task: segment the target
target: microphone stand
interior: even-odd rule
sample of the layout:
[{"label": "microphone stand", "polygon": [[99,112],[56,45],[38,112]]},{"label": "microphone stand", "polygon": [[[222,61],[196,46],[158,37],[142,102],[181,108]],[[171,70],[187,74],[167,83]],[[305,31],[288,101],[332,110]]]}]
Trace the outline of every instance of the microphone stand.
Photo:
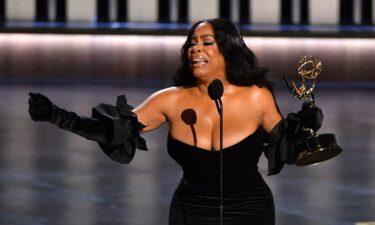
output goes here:
[{"label": "microphone stand", "polygon": [[220,209],[220,225],[222,225],[223,221],[223,105],[221,99],[222,98],[219,98],[215,100],[215,102],[216,106],[219,113],[220,119],[220,137],[219,135],[220,141],[220,197],[220,201],[219,205]]},{"label": "microphone stand", "polygon": [[221,99],[224,89],[222,82],[218,79],[216,79],[212,81],[208,87],[208,93],[211,99],[215,101],[215,104],[219,113],[220,119],[220,185],[219,183],[220,189],[219,205],[220,211],[220,225],[222,225],[223,221],[223,105]]}]

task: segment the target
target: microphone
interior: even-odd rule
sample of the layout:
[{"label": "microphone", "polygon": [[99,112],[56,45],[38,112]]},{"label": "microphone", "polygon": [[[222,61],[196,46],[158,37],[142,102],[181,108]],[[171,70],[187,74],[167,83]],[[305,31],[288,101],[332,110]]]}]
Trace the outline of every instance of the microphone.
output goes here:
[{"label": "microphone", "polygon": [[209,84],[208,89],[208,93],[211,99],[215,101],[216,106],[220,117],[220,201],[219,205],[220,213],[220,225],[222,225],[223,221],[223,105],[221,99],[224,89],[222,82],[218,79],[215,79]]},{"label": "microphone", "polygon": [[215,101],[216,107],[221,117],[222,115],[222,107],[223,107],[222,103],[221,98],[223,94],[224,88],[222,83],[219,79],[215,79],[209,84],[208,89],[208,93],[210,98]]},{"label": "microphone", "polygon": [[216,79],[212,81],[208,87],[208,93],[211,99],[214,100],[220,99],[222,97],[224,89],[223,86],[222,82],[218,79]]}]

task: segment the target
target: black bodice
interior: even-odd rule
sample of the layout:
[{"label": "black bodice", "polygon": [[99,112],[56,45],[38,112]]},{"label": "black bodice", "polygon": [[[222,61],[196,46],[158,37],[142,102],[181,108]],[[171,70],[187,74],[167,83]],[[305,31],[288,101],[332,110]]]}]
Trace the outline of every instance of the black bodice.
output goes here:
[{"label": "black bodice", "polygon": [[[238,143],[223,149],[223,183],[224,187],[230,188],[234,187],[239,188],[245,188],[263,185],[263,181],[260,176],[257,165],[258,162],[263,150],[264,140],[264,132],[262,128],[258,128],[256,131]],[[199,148],[185,143],[175,139],[169,135],[168,140],[168,153],[178,164],[182,166],[184,174],[183,177],[185,181],[194,186],[213,187],[218,187],[220,180],[220,151],[211,151]]]}]

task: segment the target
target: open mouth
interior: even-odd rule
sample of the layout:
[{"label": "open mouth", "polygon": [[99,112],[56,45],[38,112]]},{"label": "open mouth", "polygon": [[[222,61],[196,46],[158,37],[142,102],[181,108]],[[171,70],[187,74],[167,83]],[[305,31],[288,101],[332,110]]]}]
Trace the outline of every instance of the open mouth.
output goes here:
[{"label": "open mouth", "polygon": [[208,60],[207,60],[202,57],[192,57],[190,61],[191,65],[202,65],[207,64]]},{"label": "open mouth", "polygon": [[195,60],[191,62],[192,65],[199,64],[205,64],[208,62],[205,60]]}]

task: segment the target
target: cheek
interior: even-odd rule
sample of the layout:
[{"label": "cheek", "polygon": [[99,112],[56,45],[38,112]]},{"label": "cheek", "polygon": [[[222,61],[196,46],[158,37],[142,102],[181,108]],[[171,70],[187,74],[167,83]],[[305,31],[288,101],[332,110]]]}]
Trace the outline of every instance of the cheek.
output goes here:
[{"label": "cheek", "polygon": [[212,57],[213,56],[214,56],[215,62],[215,64],[220,65],[225,65],[225,63],[224,56],[217,50],[215,50],[210,53]]},{"label": "cheek", "polygon": [[215,48],[211,48],[207,50],[207,54],[208,54],[212,57],[218,58],[222,56],[221,51],[220,53],[219,49]]},{"label": "cheek", "polygon": [[192,53],[191,49],[188,49],[187,51],[187,55],[189,61],[190,56],[191,58]]},{"label": "cheek", "polygon": [[226,63],[225,65],[225,60],[223,55],[221,55],[221,59],[220,59],[222,66],[224,66],[225,68]]}]

